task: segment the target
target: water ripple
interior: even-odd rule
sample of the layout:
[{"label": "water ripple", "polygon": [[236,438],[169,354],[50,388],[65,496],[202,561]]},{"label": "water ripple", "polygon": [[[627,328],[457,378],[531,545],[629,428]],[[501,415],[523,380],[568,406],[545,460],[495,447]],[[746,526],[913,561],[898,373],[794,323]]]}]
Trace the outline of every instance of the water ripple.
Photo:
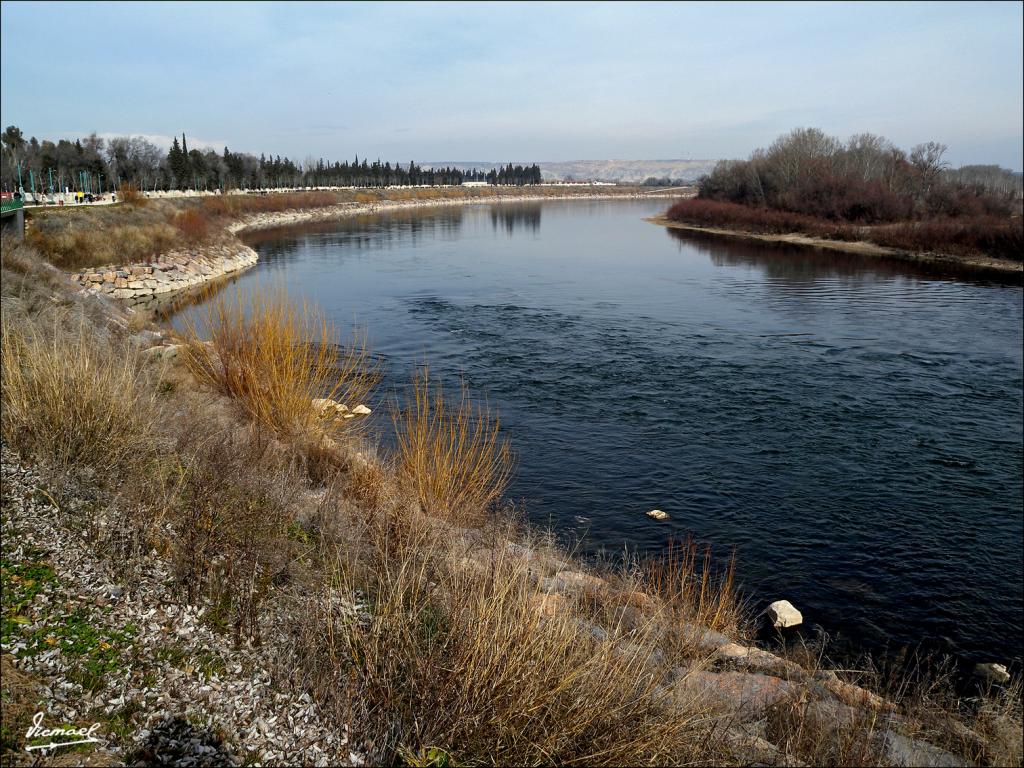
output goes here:
[{"label": "water ripple", "polygon": [[[1024,303],[1020,287],[988,285],[927,274],[916,267],[842,254],[680,238],[642,221],[656,206],[644,202],[595,205],[547,204],[529,216],[493,217],[486,207],[343,223],[311,233],[278,233],[260,242],[261,269],[283,274],[293,292],[320,302],[343,323],[357,315],[388,362],[387,389],[402,389],[414,365],[426,358],[441,377],[461,377],[499,410],[520,460],[512,492],[534,519],[582,539],[586,548],[658,550],[670,534],[692,533],[725,552],[736,546],[742,583],[761,600],[782,595],[794,601],[812,623],[875,647],[917,643],[969,657],[1020,662],[1024,636],[1021,467],[1024,462]],[[672,521],[658,524],[642,514],[653,506],[670,511]]]}]

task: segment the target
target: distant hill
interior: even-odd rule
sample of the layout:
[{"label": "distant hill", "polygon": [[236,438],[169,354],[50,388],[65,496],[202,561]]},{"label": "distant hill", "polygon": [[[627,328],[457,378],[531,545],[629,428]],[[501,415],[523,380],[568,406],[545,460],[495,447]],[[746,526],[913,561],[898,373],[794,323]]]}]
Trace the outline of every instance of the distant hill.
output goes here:
[{"label": "distant hill", "polygon": [[[708,159],[689,160],[668,159],[664,160],[592,160],[553,162],[538,162],[545,181],[606,181],[624,183],[640,183],[651,177],[677,180],[692,181],[711,171],[716,161]],[[423,164],[424,167],[450,167],[462,170],[478,169],[485,170],[502,167],[508,163],[484,161],[438,161]],[[513,164],[529,165],[536,161],[518,162],[512,160]]]}]

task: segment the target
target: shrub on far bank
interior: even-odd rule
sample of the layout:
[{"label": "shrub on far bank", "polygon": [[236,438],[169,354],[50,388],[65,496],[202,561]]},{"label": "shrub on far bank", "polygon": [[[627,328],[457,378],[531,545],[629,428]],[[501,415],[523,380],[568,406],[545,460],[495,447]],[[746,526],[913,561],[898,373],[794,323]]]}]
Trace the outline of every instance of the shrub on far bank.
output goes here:
[{"label": "shrub on far bank", "polygon": [[670,220],[703,227],[728,229],[765,234],[797,234],[843,241],[867,241],[881,246],[914,252],[935,252],[969,257],[986,256],[1021,261],[1024,257],[1024,220],[1020,217],[1006,217],[986,215],[937,218],[871,226],[865,226],[819,218],[797,213],[698,198],[680,201],[672,206],[666,215]]},{"label": "shrub on far bank", "polygon": [[672,206],[666,214],[670,220],[714,228],[731,228],[761,233],[784,234],[797,232],[817,236],[838,239],[852,239],[856,229],[851,226],[819,219],[807,215],[744,205],[736,203],[695,198],[680,201]]},{"label": "shrub on far bank", "polygon": [[1018,174],[993,166],[965,166],[954,172],[943,159],[947,146],[934,142],[917,145],[908,154],[881,136],[860,133],[843,142],[816,129],[799,128],[779,138],[767,148],[755,150],[747,160],[720,161],[699,183],[699,200],[685,201],[671,208],[670,219],[706,226],[733,227],[761,233],[791,232],[843,240],[861,239],[909,251],[933,251],[967,257],[982,256],[1020,260],[1024,234],[1024,186]]},{"label": "shrub on far bank", "polygon": [[1020,217],[1010,218],[988,215],[969,217],[943,218],[881,226],[872,229],[865,238],[880,245],[915,252],[931,251],[966,256],[985,256],[1020,261],[1024,260],[1024,220]]}]

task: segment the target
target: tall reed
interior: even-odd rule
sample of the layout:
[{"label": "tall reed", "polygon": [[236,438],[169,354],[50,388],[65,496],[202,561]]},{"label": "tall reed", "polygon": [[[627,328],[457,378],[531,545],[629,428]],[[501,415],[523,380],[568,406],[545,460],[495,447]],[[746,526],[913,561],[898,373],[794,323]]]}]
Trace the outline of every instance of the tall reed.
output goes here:
[{"label": "tall reed", "polygon": [[690,537],[682,541],[670,539],[664,553],[640,563],[641,584],[649,591],[660,598],[671,618],[671,625],[684,630],[670,635],[669,639],[683,655],[693,655],[696,649],[691,646],[700,642],[702,630],[711,630],[736,638],[744,622],[743,603],[734,588],[735,554],[722,568],[716,568],[710,548],[701,549]]},{"label": "tall reed", "polygon": [[338,331],[321,310],[305,302],[295,304],[282,288],[269,289],[257,288],[247,298],[239,293],[222,295],[207,305],[200,322],[187,322],[184,361],[199,381],[239,401],[254,420],[283,437],[338,433],[352,429],[364,422],[361,417],[346,419],[340,414],[326,418],[313,400],[326,397],[351,407],[363,404],[381,378],[378,365],[369,357],[364,338],[356,335],[342,347],[336,342]]},{"label": "tall reed", "polygon": [[483,405],[473,405],[464,386],[457,400],[448,400],[440,382],[431,382],[429,369],[425,368],[414,377],[410,401],[405,409],[396,410],[393,415],[397,438],[397,459],[400,473],[413,490],[422,508],[429,514],[455,520],[478,520],[501,495],[511,477],[514,461],[509,445],[500,434],[500,419]]}]

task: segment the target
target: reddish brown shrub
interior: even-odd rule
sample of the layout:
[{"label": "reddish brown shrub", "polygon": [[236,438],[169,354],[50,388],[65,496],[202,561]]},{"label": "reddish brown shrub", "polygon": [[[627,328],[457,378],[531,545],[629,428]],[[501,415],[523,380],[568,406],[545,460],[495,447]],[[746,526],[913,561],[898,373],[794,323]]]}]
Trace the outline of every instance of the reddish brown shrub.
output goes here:
[{"label": "reddish brown shrub", "polygon": [[117,194],[120,201],[126,204],[134,206],[142,206],[147,204],[148,200],[140,191],[136,185],[129,183],[123,183],[119,188]]},{"label": "reddish brown shrub", "polygon": [[839,221],[869,224],[894,221],[909,218],[914,210],[912,200],[895,194],[879,181],[868,181],[855,177],[845,177],[824,170],[809,174],[779,196],[781,208],[814,217]]},{"label": "reddish brown shrub", "polygon": [[328,207],[339,203],[338,195],[327,192],[293,192],[262,195],[244,195],[238,194],[206,197],[201,200],[202,211],[209,216],[216,217],[249,213],[272,212],[288,210]]},{"label": "reddish brown shrub", "polygon": [[742,205],[734,203],[697,199],[682,200],[670,208],[666,216],[674,221],[702,226],[728,228],[760,233],[783,234],[796,232],[839,239],[850,239],[856,235],[852,228],[839,223],[802,214]]},{"label": "reddish brown shrub", "polygon": [[209,236],[209,220],[204,212],[196,208],[190,208],[177,214],[174,219],[174,224],[179,230],[184,238],[191,243],[203,242]]},{"label": "reddish brown shrub", "polygon": [[795,213],[748,206],[732,203],[698,199],[680,201],[670,208],[666,216],[674,221],[702,226],[771,234],[797,233],[843,241],[866,240],[882,246],[915,252],[931,251],[963,256],[981,255],[1021,261],[1024,255],[1024,219],[1017,217],[978,215],[936,218],[916,222],[912,221],[868,227]]},{"label": "reddish brown shrub", "polygon": [[868,239],[880,245],[911,251],[933,251],[964,256],[982,255],[1019,261],[1024,260],[1024,221],[1019,217],[1009,218],[985,215],[977,215],[969,217],[943,218],[917,222],[907,222],[889,226],[873,228]]}]

